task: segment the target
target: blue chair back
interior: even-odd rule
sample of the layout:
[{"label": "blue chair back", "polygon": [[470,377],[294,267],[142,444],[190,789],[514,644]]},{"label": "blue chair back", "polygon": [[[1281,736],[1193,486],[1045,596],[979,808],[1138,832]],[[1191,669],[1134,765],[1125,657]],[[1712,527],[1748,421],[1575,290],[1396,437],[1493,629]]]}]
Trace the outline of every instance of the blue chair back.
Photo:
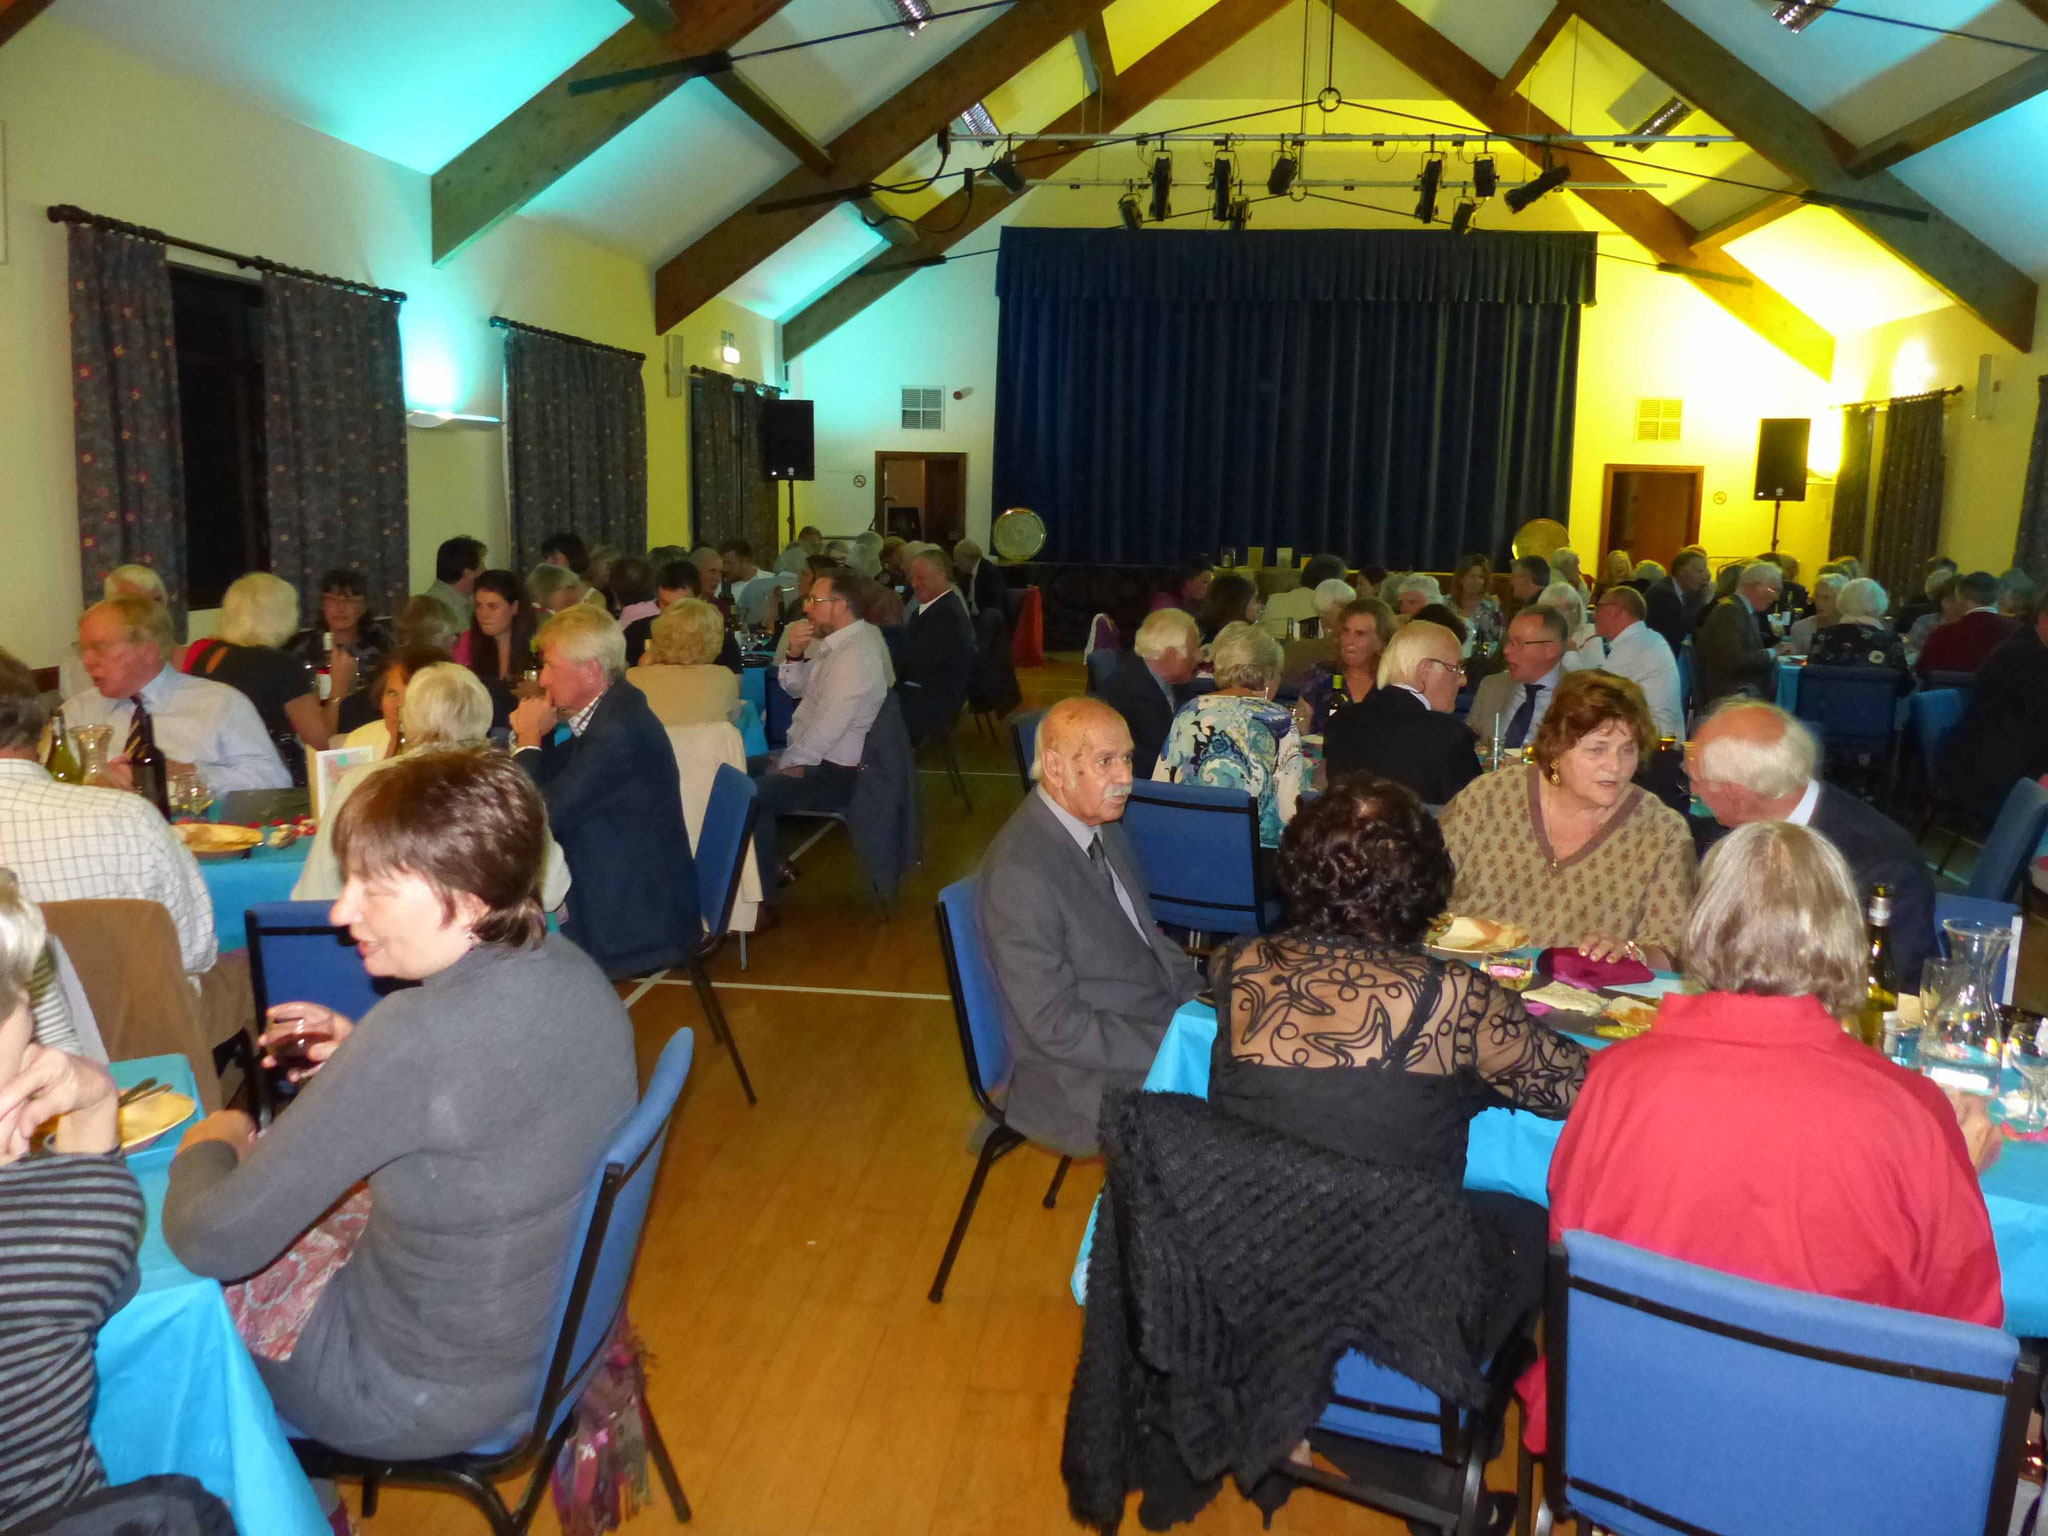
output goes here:
[{"label": "blue chair back", "polygon": [[1436,1456],[1445,1453],[1445,1405],[1442,1399],[1408,1377],[1379,1364],[1355,1350],[1341,1357],[1335,1370],[1333,1400],[1317,1422],[1318,1426],[1344,1435]]},{"label": "blue chair back", "polygon": [[255,1007],[259,1022],[273,1003],[304,1001],[322,1004],[357,1022],[388,993],[413,986],[414,982],[370,977],[346,929],[329,922],[331,903],[323,901],[256,903],[247,909],[245,921]]},{"label": "blue chair back", "polygon": [[2014,1000],[2017,968],[2022,932],[2021,909],[2017,904],[1938,892],[1935,898],[1933,918],[1937,953],[1947,955],[1947,934],[1942,924],[1949,919],[1972,921],[2010,928],[2012,939],[1994,982],[2002,1003],[2010,1007]]},{"label": "blue chair back", "polygon": [[1950,671],[1934,670],[1926,673],[1923,680],[1928,688],[1939,690],[1956,690],[1966,694],[1975,684],[1975,673],[1966,671]]},{"label": "blue chair back", "polygon": [[1090,652],[1086,658],[1087,690],[1090,695],[1098,693],[1106,684],[1114,672],[1120,652],[1113,648],[1102,648]]},{"label": "blue chair back", "polygon": [[1899,674],[1888,669],[1862,666],[1809,665],[1800,670],[1795,714],[1815,727],[1826,748],[1840,752],[1879,752],[1888,750],[1895,732]]},{"label": "blue chair back", "polygon": [[721,763],[714,777],[693,856],[699,891],[699,908],[706,925],[704,947],[714,946],[727,929],[741,886],[746,856],[751,848],[758,807],[755,781],[729,763]]},{"label": "blue chair back", "polygon": [[1770,1532],[1785,1536],[1848,1532],[1959,1536],[2006,1531],[2028,1409],[2038,1384],[2038,1365],[2002,1330],[1760,1284],[1574,1230],[1553,1253],[1547,1336],[1551,1359],[1547,1500],[1624,1536],[1677,1531]]},{"label": "blue chair back", "polygon": [[1240,789],[1149,781],[1134,782],[1122,821],[1145,880],[1147,896],[1157,921],[1203,932],[1238,934],[1261,931],[1266,898],[1260,873],[1257,799]]},{"label": "blue chair back", "polygon": [[766,705],[763,722],[764,735],[771,750],[777,750],[786,745],[788,730],[796,708],[796,700],[781,687],[777,668],[771,665],[767,668],[764,682]]},{"label": "blue chair back", "polygon": [[1923,760],[1931,776],[1934,772],[1949,736],[1960,721],[1965,709],[1965,694],[1959,689],[1933,689],[1915,693],[1908,698],[1908,717]]},{"label": "blue chair back", "polygon": [[1985,842],[1964,893],[1970,897],[2000,901],[2009,899],[2025,877],[2026,867],[2048,829],[2048,790],[2035,780],[2023,778],[2014,783]]},{"label": "blue chair back", "polygon": [[[556,1347],[534,1402],[532,1433],[543,1440],[574,1407],[602,1360],[604,1350],[624,1305],[657,1172],[676,1103],[690,1070],[694,1049],[694,1031],[678,1028],[664,1047],[640,1103],[620,1127],[593,1172],[582,1221],[575,1230],[586,1235],[571,1252],[557,1306]],[[491,1454],[497,1447],[478,1447],[478,1454]]]},{"label": "blue chair back", "polygon": [[1008,722],[1021,785],[1027,795],[1034,788],[1031,773],[1038,730],[1046,711],[1039,709],[1015,713]]},{"label": "blue chair back", "polygon": [[993,1103],[992,1094],[1009,1080],[1013,1057],[1003,1027],[1000,995],[979,934],[976,906],[978,880],[971,877],[945,887],[938,896],[935,914],[970,1090],[983,1111],[1000,1121],[1002,1111]]}]

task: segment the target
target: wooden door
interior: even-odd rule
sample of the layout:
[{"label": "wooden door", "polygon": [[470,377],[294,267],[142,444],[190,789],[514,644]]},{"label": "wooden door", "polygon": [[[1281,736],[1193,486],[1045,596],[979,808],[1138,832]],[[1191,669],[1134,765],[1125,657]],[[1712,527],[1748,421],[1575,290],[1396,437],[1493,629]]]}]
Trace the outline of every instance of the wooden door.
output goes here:
[{"label": "wooden door", "polygon": [[957,452],[933,453],[878,451],[875,455],[875,526],[888,535],[924,540],[947,547],[964,537],[966,454]]},{"label": "wooden door", "polygon": [[925,469],[926,502],[923,517],[923,536],[928,541],[949,549],[965,535],[965,454],[927,457]]},{"label": "wooden door", "polygon": [[1594,569],[1603,569],[1607,553],[1616,548],[1627,550],[1634,561],[1654,560],[1667,569],[1680,548],[1698,541],[1703,466],[1606,465],[1600,564]]}]

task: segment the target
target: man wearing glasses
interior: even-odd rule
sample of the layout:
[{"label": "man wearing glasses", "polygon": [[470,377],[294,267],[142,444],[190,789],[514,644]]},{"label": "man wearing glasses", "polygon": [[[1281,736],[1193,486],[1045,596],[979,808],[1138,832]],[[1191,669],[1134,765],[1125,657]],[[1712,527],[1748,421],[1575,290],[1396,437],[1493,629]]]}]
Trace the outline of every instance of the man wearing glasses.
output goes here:
[{"label": "man wearing glasses", "polygon": [[764,880],[772,885],[781,865],[776,837],[780,812],[798,810],[843,811],[850,804],[867,736],[889,689],[888,653],[879,633],[863,620],[868,583],[859,574],[843,569],[817,575],[803,602],[804,616],[785,631],[786,655],[777,673],[781,688],[798,701],[782,753],[749,762],[758,787],[757,851]]},{"label": "man wearing glasses", "polygon": [[1459,639],[1446,627],[1424,620],[1411,620],[1397,632],[1381,658],[1378,685],[1364,700],[1332,716],[1325,732],[1325,755],[1328,780],[1363,770],[1400,782],[1428,805],[1442,806],[1482,772],[1473,739],[1453,712],[1464,676]]},{"label": "man wearing glasses", "polygon": [[1564,618],[1556,609],[1539,606],[1519,612],[1508,626],[1504,649],[1507,671],[1484,678],[1477,689],[1466,721],[1478,739],[1492,744],[1497,719],[1502,722],[1502,743],[1517,750],[1533,742],[1562,673],[1561,660],[1569,633]]}]

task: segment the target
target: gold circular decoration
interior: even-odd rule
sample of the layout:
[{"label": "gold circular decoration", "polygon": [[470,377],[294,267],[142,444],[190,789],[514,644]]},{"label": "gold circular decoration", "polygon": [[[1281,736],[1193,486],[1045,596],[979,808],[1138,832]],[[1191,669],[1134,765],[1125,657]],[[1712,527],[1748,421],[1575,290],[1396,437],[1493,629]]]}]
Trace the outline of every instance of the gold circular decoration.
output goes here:
[{"label": "gold circular decoration", "polygon": [[1011,508],[1002,513],[995,521],[991,531],[991,545],[999,558],[1015,561],[1028,561],[1038,554],[1045,542],[1046,529],[1037,514],[1026,508]]},{"label": "gold circular decoration", "polygon": [[1570,539],[1569,530],[1560,522],[1547,518],[1538,518],[1525,523],[1517,530],[1512,543],[1512,550],[1515,558],[1540,557],[1546,559],[1557,550],[1568,546]]}]

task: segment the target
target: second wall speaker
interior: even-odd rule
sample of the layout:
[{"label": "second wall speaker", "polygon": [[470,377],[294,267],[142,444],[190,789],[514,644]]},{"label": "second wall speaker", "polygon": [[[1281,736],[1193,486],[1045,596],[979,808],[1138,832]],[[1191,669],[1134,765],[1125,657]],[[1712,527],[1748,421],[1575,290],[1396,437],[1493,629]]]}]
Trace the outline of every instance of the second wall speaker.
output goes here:
[{"label": "second wall speaker", "polygon": [[1808,446],[1811,426],[1811,418],[1762,418],[1760,424],[1754,500],[1804,501],[1806,494]]},{"label": "second wall speaker", "polygon": [[772,480],[810,480],[815,479],[814,402],[807,399],[772,398],[764,402],[761,435],[764,469]]}]

